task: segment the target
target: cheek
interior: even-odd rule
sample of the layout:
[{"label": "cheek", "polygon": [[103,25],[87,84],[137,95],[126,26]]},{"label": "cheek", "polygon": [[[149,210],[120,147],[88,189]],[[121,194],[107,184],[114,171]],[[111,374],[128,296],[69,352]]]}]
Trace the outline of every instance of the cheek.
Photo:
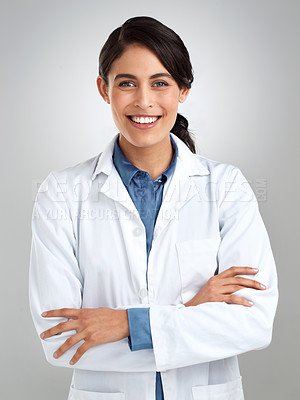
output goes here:
[{"label": "cheek", "polygon": [[163,94],[157,98],[159,99],[157,99],[161,107],[162,107],[169,113],[177,112],[178,106],[178,97],[179,95],[177,90],[171,90],[167,92],[169,93],[161,93]]},{"label": "cheek", "polygon": [[128,97],[125,92],[113,88],[110,93],[110,97],[111,103],[116,108],[118,109],[123,106],[122,105],[126,103],[126,98]]},{"label": "cheek", "polygon": [[120,119],[124,117],[125,111],[125,103],[120,97],[116,98],[112,97],[111,100],[111,106],[112,114],[113,114],[115,118]]}]

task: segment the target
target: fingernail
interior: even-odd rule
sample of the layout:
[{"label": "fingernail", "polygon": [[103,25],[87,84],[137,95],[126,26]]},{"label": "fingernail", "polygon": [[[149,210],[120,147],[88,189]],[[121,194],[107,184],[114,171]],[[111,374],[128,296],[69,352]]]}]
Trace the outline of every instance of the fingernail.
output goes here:
[{"label": "fingernail", "polygon": [[260,284],[260,286],[262,289],[266,289],[266,286],[262,284]]},{"label": "fingernail", "polygon": [[41,315],[44,317],[46,317],[47,313],[48,312],[43,312]]},{"label": "fingernail", "polygon": [[251,305],[251,307],[254,303],[252,301],[248,301],[248,305]]},{"label": "fingernail", "polygon": [[75,364],[73,363],[75,362],[71,360],[69,363],[71,365]]},{"label": "fingernail", "polygon": [[258,272],[260,270],[257,268],[252,268],[253,272]]},{"label": "fingernail", "polygon": [[55,352],[53,355],[54,358],[58,358],[58,354]]},{"label": "fingernail", "polygon": [[45,333],[41,333],[40,335],[40,339],[41,337],[42,339],[45,337]]}]

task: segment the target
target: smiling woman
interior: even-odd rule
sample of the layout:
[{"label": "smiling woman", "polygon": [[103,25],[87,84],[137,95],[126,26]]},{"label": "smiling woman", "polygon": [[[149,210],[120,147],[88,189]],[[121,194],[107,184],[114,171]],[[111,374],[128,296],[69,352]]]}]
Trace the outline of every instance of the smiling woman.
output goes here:
[{"label": "smiling woman", "polygon": [[[152,168],[149,172],[153,180],[168,166],[172,157],[172,148],[170,140],[170,132],[174,126],[177,117],[178,103],[186,100],[189,90],[188,88],[179,89],[177,82],[173,79],[154,52],[139,44],[130,44],[120,57],[113,62],[106,79],[99,75],[97,82],[99,91],[104,100],[110,104],[114,121],[120,132],[119,143],[121,149],[129,161],[141,169],[147,170],[147,164]],[[158,160],[154,165],[153,159]],[[162,160],[163,166],[158,164]]]},{"label": "smiling woman", "polygon": [[[97,84],[100,95],[110,106],[114,122],[119,131],[103,151],[91,159],[64,170],[51,172],[41,186],[35,202],[32,224],[32,243],[30,277],[30,303],[33,319],[48,361],[54,365],[75,368],[68,400],[115,399],[144,400],[240,400],[244,399],[237,355],[255,349],[264,348],[270,343],[278,296],[276,268],[266,229],[260,215],[254,193],[239,168],[195,155],[195,145],[188,130],[188,121],[178,113],[178,103],[185,102],[194,79],[188,52],[180,37],[172,30],[151,17],[134,17],[111,33],[100,53]],[[65,218],[50,218],[61,214]]]}]

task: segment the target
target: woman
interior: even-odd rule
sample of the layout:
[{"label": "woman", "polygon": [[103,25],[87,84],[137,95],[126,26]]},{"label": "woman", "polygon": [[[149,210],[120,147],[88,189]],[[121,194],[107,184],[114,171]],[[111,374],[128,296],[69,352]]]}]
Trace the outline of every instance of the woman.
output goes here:
[{"label": "woman", "polygon": [[179,36],[169,28],[151,17],[134,17],[111,33],[100,53],[97,83],[100,94],[111,107],[114,122],[119,131],[100,155],[70,168],[49,174],[39,189],[34,209],[30,280],[30,302],[33,319],[48,361],[54,365],[74,368],[69,399],[222,399],[243,400],[243,393],[237,355],[255,349],[264,348],[270,343],[278,296],[276,269],[267,233],[260,215],[254,194],[239,168],[196,155],[194,143],[189,133],[187,120],[178,113],[178,104],[186,100],[194,78],[188,52]]}]

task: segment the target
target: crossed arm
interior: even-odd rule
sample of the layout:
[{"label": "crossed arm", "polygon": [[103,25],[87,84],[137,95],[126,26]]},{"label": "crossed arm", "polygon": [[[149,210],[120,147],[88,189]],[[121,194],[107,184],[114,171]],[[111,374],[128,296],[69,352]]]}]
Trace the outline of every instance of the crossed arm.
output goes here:
[{"label": "crossed arm", "polygon": [[[41,313],[44,318],[55,317],[61,317],[68,318],[69,321],[60,323],[40,334],[40,338],[45,339],[63,332],[75,330],[77,332],[67,339],[64,343],[54,354],[54,358],[59,358],[68,350],[84,339],[84,342],[77,350],[70,361],[70,365],[74,365],[83,355],[90,348],[98,345],[117,341],[130,336],[127,310],[117,310],[108,308],[82,309],[62,308],[64,309],[52,310]],[[244,288],[252,288],[258,290],[266,290],[265,286],[254,280],[238,276],[236,275],[256,274],[258,269],[247,267],[232,267],[211,278],[190,301],[184,304],[186,307],[193,306],[208,302],[225,302],[229,304],[237,304],[252,308],[253,302],[232,293]]]}]

